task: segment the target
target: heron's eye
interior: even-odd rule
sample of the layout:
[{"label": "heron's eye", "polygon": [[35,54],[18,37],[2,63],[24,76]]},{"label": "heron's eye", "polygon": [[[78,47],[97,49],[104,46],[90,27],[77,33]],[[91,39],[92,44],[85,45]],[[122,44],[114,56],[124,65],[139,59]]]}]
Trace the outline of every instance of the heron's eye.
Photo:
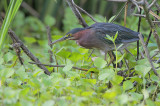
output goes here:
[{"label": "heron's eye", "polygon": [[71,37],[72,35],[73,34],[68,34],[67,37]]}]

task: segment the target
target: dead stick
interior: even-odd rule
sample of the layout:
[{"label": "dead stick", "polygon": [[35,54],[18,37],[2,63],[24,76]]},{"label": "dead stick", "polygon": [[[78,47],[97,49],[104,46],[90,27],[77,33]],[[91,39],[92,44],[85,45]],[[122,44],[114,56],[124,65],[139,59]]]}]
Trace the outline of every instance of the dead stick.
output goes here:
[{"label": "dead stick", "polygon": [[[44,65],[44,66],[53,67],[65,67],[65,65],[51,65],[38,63],[28,62],[31,64]],[[84,71],[88,71],[88,69],[85,69],[72,66],[74,67],[71,68]]]},{"label": "dead stick", "polygon": [[78,19],[80,23],[83,27],[87,27],[88,26],[84,19],[82,17],[80,13],[76,7],[75,8],[74,1],[72,0],[66,0],[66,1],[71,9],[72,9],[73,12]]},{"label": "dead stick", "polygon": [[146,46],[143,38],[141,34],[139,34],[139,37],[143,47],[148,60],[156,76],[157,75],[160,79],[159,75],[156,70],[154,66],[150,57],[149,52]]},{"label": "dead stick", "polygon": [[[51,46],[52,41],[50,28],[49,26],[46,27],[47,31],[48,39],[48,44],[52,50],[52,44]],[[48,50],[48,52],[50,55],[50,63],[53,63],[53,52],[50,50]]]},{"label": "dead stick", "polygon": [[[16,35],[12,30],[9,30],[8,32],[10,35],[11,36],[14,38],[17,43],[20,43],[20,46],[22,49],[31,60],[37,63],[41,63],[38,58],[35,57],[23,43]],[[46,67],[42,65],[36,65],[45,71],[43,72],[48,75],[50,75],[50,73]]]},{"label": "dead stick", "polygon": [[[137,61],[139,58],[139,39],[137,42]],[[139,17],[138,26],[138,30],[136,31],[140,32],[141,19],[141,17]],[[139,14],[141,14],[141,10],[142,12],[141,8]]]},{"label": "dead stick", "polygon": [[152,31],[157,44],[159,50],[160,52],[160,38],[157,33],[156,29],[149,15],[149,11],[147,7],[145,2],[144,1],[146,0],[143,0],[143,7],[146,15],[146,19],[147,19],[150,26],[154,31]]},{"label": "dead stick", "polygon": [[76,7],[77,8],[86,14],[95,22],[97,22],[89,13],[80,7],[78,5],[74,4]]}]

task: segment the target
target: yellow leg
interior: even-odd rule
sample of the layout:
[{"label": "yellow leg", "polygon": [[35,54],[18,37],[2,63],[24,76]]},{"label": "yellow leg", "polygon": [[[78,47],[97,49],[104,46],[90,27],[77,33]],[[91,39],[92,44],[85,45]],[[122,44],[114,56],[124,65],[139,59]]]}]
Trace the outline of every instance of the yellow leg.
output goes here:
[{"label": "yellow leg", "polygon": [[112,53],[112,51],[109,51],[108,53],[110,57],[110,61],[108,65],[108,66],[114,61],[114,57]]}]

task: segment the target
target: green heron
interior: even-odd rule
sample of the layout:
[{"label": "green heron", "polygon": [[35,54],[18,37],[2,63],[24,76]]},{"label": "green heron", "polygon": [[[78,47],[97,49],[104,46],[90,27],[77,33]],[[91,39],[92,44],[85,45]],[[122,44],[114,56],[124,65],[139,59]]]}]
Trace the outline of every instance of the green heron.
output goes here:
[{"label": "green heron", "polygon": [[118,35],[115,41],[115,42],[117,49],[120,45],[121,47],[117,50],[121,50],[127,47],[129,43],[134,42],[138,40],[139,40],[138,33],[139,35],[139,33],[127,28],[116,24],[110,23],[96,23],[88,27],[84,28],[77,28],[73,29],[70,31],[63,37],[51,43],[54,44],[58,42],[63,41],[68,39],[69,40],[76,40],[77,44],[85,48],[89,49],[93,49],[95,48],[101,50],[105,52],[106,55],[107,51],[111,58],[110,62],[114,60],[113,55],[111,55],[112,51],[114,51],[115,47],[113,42],[111,40],[107,39],[106,40],[106,35],[113,36],[113,38],[118,31]]}]

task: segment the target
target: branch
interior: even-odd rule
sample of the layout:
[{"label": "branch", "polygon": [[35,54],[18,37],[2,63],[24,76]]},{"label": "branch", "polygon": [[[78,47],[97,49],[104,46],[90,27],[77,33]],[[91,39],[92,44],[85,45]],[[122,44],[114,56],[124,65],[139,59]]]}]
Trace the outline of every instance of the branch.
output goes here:
[{"label": "branch", "polygon": [[[20,44],[20,46],[22,49],[31,60],[37,63],[41,63],[38,58],[35,57],[23,43],[16,35],[12,30],[9,30],[8,32],[11,37],[12,35],[12,37],[16,42]],[[45,66],[41,65],[36,65],[39,67],[44,70],[44,72],[45,74],[50,75],[50,73]]]},{"label": "branch", "polygon": [[39,13],[30,6],[24,1],[23,1],[21,5],[21,6],[27,10],[30,14],[36,17],[39,17],[40,16]]},{"label": "branch", "polygon": [[71,9],[72,9],[73,12],[78,19],[80,23],[83,27],[87,27],[88,26],[86,22],[85,21],[76,7],[75,8],[74,1],[72,0],[66,0],[66,1]]},{"label": "branch", "polygon": [[95,22],[97,22],[89,13],[80,7],[78,5],[74,4],[76,7],[77,8],[86,14]]},{"label": "branch", "polygon": [[155,68],[150,57],[149,52],[146,46],[143,38],[141,34],[138,35],[139,37],[143,47],[148,60],[151,66],[153,71],[154,71],[155,75],[157,75],[160,79],[160,77]]},{"label": "branch", "polygon": [[[48,39],[48,44],[52,50],[52,47],[51,42],[52,44],[51,34],[50,27],[48,26],[46,27],[47,31]],[[53,52],[50,50],[48,50],[48,52],[50,55],[50,63],[53,63]]]},{"label": "branch", "polygon": [[106,1],[117,2],[127,2],[129,0],[108,0]]},{"label": "branch", "polygon": [[153,5],[158,1],[156,0],[154,0],[148,7],[149,11]]},{"label": "branch", "polygon": [[144,2],[143,7],[146,15],[146,19],[147,19],[150,26],[154,31],[153,32],[154,37],[156,41],[159,51],[160,51],[160,39],[158,35],[155,27],[149,15],[149,11],[148,8],[147,8],[145,3]]},{"label": "branch", "polygon": [[160,11],[160,7],[158,3],[156,1],[156,6],[158,10],[159,11]]},{"label": "branch", "polygon": [[[53,67],[65,67],[65,65],[51,65],[38,63],[28,62],[31,64],[44,65],[44,66]],[[88,69],[85,69],[72,66],[74,67],[71,68],[84,71],[88,71]],[[93,71],[92,73],[94,73]]]},{"label": "branch", "polygon": [[146,16],[145,15],[137,14],[133,14],[134,16],[146,18]]}]

